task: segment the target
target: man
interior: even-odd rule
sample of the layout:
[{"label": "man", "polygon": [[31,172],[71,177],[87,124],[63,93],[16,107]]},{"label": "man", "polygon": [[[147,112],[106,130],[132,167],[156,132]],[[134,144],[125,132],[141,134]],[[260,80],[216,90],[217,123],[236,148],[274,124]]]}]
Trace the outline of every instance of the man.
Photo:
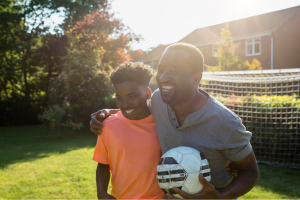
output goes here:
[{"label": "man", "polygon": [[[201,193],[193,195],[185,193],[177,188],[172,189],[184,198],[203,199],[233,199],[243,195],[249,191],[255,186],[259,179],[259,172],[255,157],[250,144],[251,133],[246,130],[241,121],[236,115],[204,91],[197,89],[202,77],[204,63],[202,54],[195,46],[183,43],[178,43],[169,46],[164,52],[159,62],[156,80],[160,90],[153,93],[149,106],[155,122],[162,150],[162,154],[175,147],[182,146],[187,146],[192,147],[198,150],[206,157],[210,164],[211,172],[211,182],[209,183],[199,174],[199,180],[205,188]],[[101,133],[96,129],[101,129],[101,122],[95,119],[98,113],[92,115],[91,125],[91,131],[97,134]],[[226,170],[226,164],[229,159],[238,171],[238,176],[234,178]],[[174,198],[172,195],[168,194],[168,198]]]}]

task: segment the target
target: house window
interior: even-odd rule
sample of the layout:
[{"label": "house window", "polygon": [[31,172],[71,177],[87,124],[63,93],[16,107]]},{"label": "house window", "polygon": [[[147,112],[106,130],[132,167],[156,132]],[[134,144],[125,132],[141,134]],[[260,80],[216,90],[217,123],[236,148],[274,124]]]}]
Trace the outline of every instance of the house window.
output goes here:
[{"label": "house window", "polygon": [[246,40],[246,56],[250,56],[259,55],[261,54],[261,39],[259,38],[253,38],[255,39],[250,39]]},{"label": "house window", "polygon": [[213,45],[212,48],[212,54],[213,56],[217,56],[217,53],[219,49],[219,45]]}]

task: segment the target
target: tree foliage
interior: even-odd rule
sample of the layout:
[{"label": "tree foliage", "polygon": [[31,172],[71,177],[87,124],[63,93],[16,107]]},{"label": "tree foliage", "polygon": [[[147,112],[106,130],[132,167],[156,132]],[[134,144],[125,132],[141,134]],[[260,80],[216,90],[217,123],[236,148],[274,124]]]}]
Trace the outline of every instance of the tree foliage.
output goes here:
[{"label": "tree foliage", "polygon": [[[0,105],[9,105],[12,98],[16,100],[25,101],[27,106],[18,111],[26,113],[29,108],[34,110],[35,116],[51,103],[50,95],[51,85],[58,76],[63,73],[78,73],[84,76],[85,72],[85,68],[79,67],[87,65],[89,68],[96,67],[99,72],[93,74],[91,78],[100,73],[104,74],[123,61],[131,59],[126,52],[130,48],[130,42],[139,41],[141,37],[132,33],[129,28],[124,25],[121,20],[115,19],[113,14],[109,12],[110,4],[108,0],[4,0],[0,2],[0,40],[1,44],[0,49],[0,96],[1,100]],[[49,17],[55,13],[61,13],[63,10],[64,20],[62,24],[56,27],[46,22]],[[6,112],[16,112],[11,106],[6,108]],[[5,120],[10,122],[6,124],[15,124],[14,120]],[[70,91],[75,93],[75,90],[72,91],[70,86]]]},{"label": "tree foliage", "polygon": [[229,29],[229,24],[226,24],[226,27],[221,29],[221,36],[223,40],[223,42],[218,44],[219,46],[216,57],[218,60],[218,65],[214,66],[206,66],[206,71],[223,71],[244,70],[256,70],[261,69],[261,63],[256,59],[254,59],[251,64],[247,59],[244,63],[241,58],[235,54],[235,51],[238,46],[238,44],[233,42],[231,38],[231,33]]},{"label": "tree foliage", "polygon": [[77,49],[83,52],[87,52],[93,54],[93,52],[97,52],[98,58],[101,62],[101,66],[107,71],[109,67],[115,67],[123,62],[131,59],[130,55],[124,52],[125,50],[129,50],[130,48],[129,44],[134,41],[137,42],[141,39],[141,36],[133,34],[128,27],[123,24],[121,20],[114,18],[114,14],[109,13],[105,8],[101,12],[94,12],[90,15],[84,16],[84,20],[76,23],[70,33],[74,37],[78,38],[77,45]]}]

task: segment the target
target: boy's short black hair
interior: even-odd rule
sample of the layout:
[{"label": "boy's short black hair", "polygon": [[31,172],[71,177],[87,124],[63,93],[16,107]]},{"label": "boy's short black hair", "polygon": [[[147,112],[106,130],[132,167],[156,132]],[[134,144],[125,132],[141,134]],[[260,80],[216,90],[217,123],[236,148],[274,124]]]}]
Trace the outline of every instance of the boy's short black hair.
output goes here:
[{"label": "boy's short black hair", "polygon": [[112,81],[113,85],[122,83],[128,81],[132,82],[136,82],[140,85],[147,86],[149,86],[150,80],[153,74],[152,69],[150,66],[141,62],[132,62],[126,61],[117,67],[115,71],[113,71],[110,77],[111,81]]}]

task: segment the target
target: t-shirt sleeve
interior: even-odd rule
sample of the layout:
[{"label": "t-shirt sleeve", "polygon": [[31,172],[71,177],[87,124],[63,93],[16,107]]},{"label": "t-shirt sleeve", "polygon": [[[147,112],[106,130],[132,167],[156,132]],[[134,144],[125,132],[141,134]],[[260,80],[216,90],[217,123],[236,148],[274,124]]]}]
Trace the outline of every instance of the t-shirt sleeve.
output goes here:
[{"label": "t-shirt sleeve", "polygon": [[94,155],[92,160],[93,160],[99,163],[105,164],[109,164],[108,156],[107,145],[105,130],[106,129],[104,129],[102,134],[98,136],[97,143],[95,148]]},{"label": "t-shirt sleeve", "polygon": [[237,124],[235,130],[234,128],[232,132],[228,139],[222,152],[223,154],[228,160],[235,161],[241,160],[251,153],[252,149],[252,147],[250,143],[250,138],[251,140],[252,133],[246,130],[245,126],[242,123],[240,119]]}]

